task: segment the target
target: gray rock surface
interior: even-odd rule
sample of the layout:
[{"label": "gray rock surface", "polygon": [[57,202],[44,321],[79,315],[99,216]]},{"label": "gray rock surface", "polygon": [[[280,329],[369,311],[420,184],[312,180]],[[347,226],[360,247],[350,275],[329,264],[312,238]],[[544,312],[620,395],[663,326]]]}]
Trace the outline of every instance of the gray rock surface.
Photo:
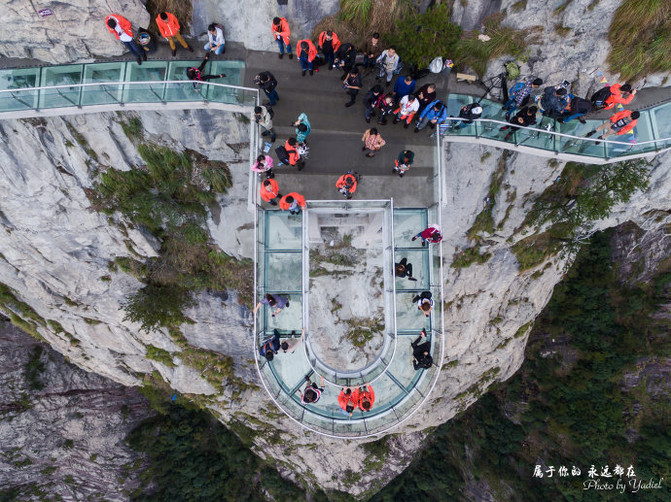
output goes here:
[{"label": "gray rock surface", "polygon": [[[4,391],[0,394],[0,499],[4,490],[17,489],[21,495],[14,500],[42,500],[59,496],[66,500],[85,500],[89,497],[113,501],[129,500],[127,494],[139,485],[139,469],[127,469],[131,464],[142,465],[145,458],[125,445],[124,438],[140,421],[149,416],[147,401],[133,388],[126,387],[96,374],[84,371],[66,362],[64,357],[11,325],[5,318],[0,320],[0,385]],[[31,364],[36,368],[32,378],[25,377]]]}]

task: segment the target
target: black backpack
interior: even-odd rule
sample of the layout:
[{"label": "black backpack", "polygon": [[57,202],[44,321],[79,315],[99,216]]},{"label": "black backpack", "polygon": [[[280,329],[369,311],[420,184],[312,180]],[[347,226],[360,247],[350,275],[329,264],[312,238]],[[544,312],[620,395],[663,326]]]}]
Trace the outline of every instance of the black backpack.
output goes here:
[{"label": "black backpack", "polygon": [[278,146],[275,150],[275,152],[277,156],[279,161],[285,164],[289,164],[289,156],[287,151],[284,146]]},{"label": "black backpack", "polygon": [[274,111],[272,107],[269,103],[267,103],[263,105],[266,109],[268,112],[271,119],[274,117]]},{"label": "black backpack", "polygon": [[611,95],[610,86],[607,86],[597,91],[592,95],[591,100],[595,107],[603,107],[605,102]]}]

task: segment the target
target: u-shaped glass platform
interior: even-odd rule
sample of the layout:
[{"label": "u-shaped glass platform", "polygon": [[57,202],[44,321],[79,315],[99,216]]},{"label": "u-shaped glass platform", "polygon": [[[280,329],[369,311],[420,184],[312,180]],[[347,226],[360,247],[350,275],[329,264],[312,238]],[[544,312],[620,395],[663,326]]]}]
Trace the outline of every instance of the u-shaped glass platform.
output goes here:
[{"label": "u-shaped glass platform", "polygon": [[[439,372],[443,338],[436,322],[440,315],[439,254],[437,247],[423,247],[420,240],[412,241],[412,237],[430,224],[428,209],[394,209],[392,200],[379,201],[309,201],[305,211],[296,217],[285,212],[258,210],[257,297],[270,293],[289,297],[290,305],[273,318],[267,306],[258,312],[255,351],[262,382],[277,405],[289,416],[310,430],[335,437],[365,437],[385,431],[399,424],[419,408],[433,387]],[[375,391],[375,404],[370,412],[354,411],[351,417],[338,406],[337,397],[342,387],[362,385],[369,382]],[[299,337],[303,326],[307,328],[304,340],[293,353],[278,353],[270,363],[258,354],[258,347],[277,329],[282,340]],[[427,331],[435,364],[429,369],[415,370],[412,363],[412,344],[423,328]],[[302,404],[297,390],[305,388],[305,376],[317,384],[321,375],[326,382],[320,401],[313,404]],[[348,343],[348,336],[359,327],[359,323],[365,325],[366,333],[379,336],[379,345],[360,347]],[[425,317],[418,309],[412,298],[423,291],[432,291],[436,307],[431,316]],[[413,266],[414,281],[394,276],[394,263],[405,257]],[[372,342],[364,336],[359,342]],[[378,321],[366,321],[378,316]],[[350,302],[343,295],[351,295]]]}]

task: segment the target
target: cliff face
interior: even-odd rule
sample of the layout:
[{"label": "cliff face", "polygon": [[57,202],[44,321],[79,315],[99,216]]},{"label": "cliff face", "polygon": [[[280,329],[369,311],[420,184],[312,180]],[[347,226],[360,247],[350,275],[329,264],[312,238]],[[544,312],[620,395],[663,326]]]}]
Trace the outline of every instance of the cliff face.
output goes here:
[{"label": "cliff face", "polygon": [[[0,401],[0,499],[5,495],[10,500],[42,500],[60,495],[65,500],[72,499],[73,493],[79,498],[93,497],[113,501],[127,500],[127,494],[138,485],[139,470],[126,467],[143,464],[144,458],[123,444],[125,436],[141,420],[148,416],[146,400],[133,388],[126,387],[95,374],[83,371],[66,362],[63,356],[45,347],[3,319],[0,323],[0,380],[3,390]],[[12,490],[16,490],[17,499],[12,498]]]},{"label": "cliff face", "polygon": [[[195,323],[182,325],[182,333],[190,346],[231,356],[232,366],[221,389],[207,375],[207,363],[199,366],[165,330],[145,333],[124,318],[121,305],[143,285],[136,278],[108,266],[115,257],[145,258],[156,255],[160,243],[116,214],[111,218],[92,210],[87,194],[100,174],[111,167],[123,170],[143,164],[136,147],[122,131],[127,115],[103,114],[67,118],[0,122],[0,174],[6,181],[0,187],[0,283],[5,284],[18,301],[4,301],[3,312],[22,321],[77,366],[130,386],[139,384],[143,376],[156,372],[174,388],[211,409],[225,423],[245,424],[261,455],[281,460],[279,469],[289,477],[302,477],[326,489],[339,489],[358,495],[387,481],[404,469],[425,438],[423,430],[444,422],[475,401],[493,381],[505,380],[518,369],[523,359],[528,327],[542,309],[571,260],[570,254],[554,254],[536,267],[522,273],[511,247],[535,230],[521,228],[535,198],[555,182],[564,165],[544,159],[466,145],[446,146],[444,182],[445,320],[447,342],[443,373],[428,402],[409,422],[386,439],[375,460],[356,442],[331,441],[303,430],[277,411],[260,387],[253,363],[250,314],[233,291],[223,297],[203,292],[186,314]],[[233,188],[212,207],[208,225],[213,239],[223,251],[240,258],[251,257],[253,233],[252,214],[247,211],[248,156],[248,124],[231,114],[202,112],[139,113],[146,140],[180,149],[189,148],[213,159],[227,162],[233,175]],[[615,208],[610,218],[595,224],[598,229],[633,220],[645,231],[658,231],[669,223],[671,155],[664,155],[652,162],[650,188]],[[551,44],[531,46],[530,68],[550,81],[581,76],[578,65],[565,62],[566,49],[554,43],[554,35],[548,35]],[[491,208],[492,232],[481,234],[476,248],[484,262],[460,268],[451,267],[454,256],[476,245],[466,235],[484,208]],[[244,4],[245,17],[233,29],[250,38],[249,47],[269,48],[266,22],[256,23],[264,3]],[[570,38],[571,52],[590,54],[590,63],[602,64],[607,51],[589,49],[602,43],[603,29],[589,36]],[[211,20],[225,21],[224,13],[211,2],[194,2],[194,31]],[[576,13],[587,9],[586,1],[574,0],[562,16],[579,21]],[[112,41],[103,53],[114,56],[121,47],[100,24],[102,40]],[[147,355],[149,345],[171,353],[170,362]],[[58,61],[88,56],[60,53],[58,48],[44,60]],[[510,1],[503,0],[511,23],[522,22],[524,13],[513,14]],[[592,10],[608,19],[607,7],[618,3],[602,0]],[[19,44],[7,40],[4,53],[23,57]],[[313,9],[326,14],[334,2],[311,3]],[[527,8],[545,13],[550,7],[529,0]],[[45,47],[79,46],[43,39]],[[370,479],[374,471],[378,484],[356,483],[363,476]],[[333,476],[345,467],[358,476]],[[476,8],[479,3],[470,1],[464,9]]]}]

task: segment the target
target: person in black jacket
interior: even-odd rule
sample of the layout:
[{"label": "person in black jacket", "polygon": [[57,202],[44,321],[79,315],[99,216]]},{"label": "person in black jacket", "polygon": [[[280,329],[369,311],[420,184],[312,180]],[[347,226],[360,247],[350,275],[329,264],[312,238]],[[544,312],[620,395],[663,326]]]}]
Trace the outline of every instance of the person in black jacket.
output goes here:
[{"label": "person in black jacket", "polygon": [[254,83],[260,87],[264,92],[269,100],[271,106],[274,106],[279,99],[277,91],[276,92],[277,81],[271,72],[267,71],[256,75],[254,79]]},{"label": "person in black jacket", "polygon": [[563,87],[551,86],[546,88],[545,88],[542,96],[540,100],[540,109],[543,115],[544,116],[555,119],[559,118],[564,111],[568,104],[567,90]]},{"label": "person in black jacket", "polygon": [[364,98],[365,116],[366,122],[370,124],[371,117],[375,114],[375,110],[378,101],[382,95],[382,89],[380,85],[375,85],[369,90]]},{"label": "person in black jacket", "polygon": [[459,116],[462,120],[458,122],[454,122],[452,126],[453,128],[460,129],[465,127],[472,123],[476,119],[480,118],[482,114],[483,110],[482,106],[477,102],[466,105],[464,107],[463,105],[460,111]]},{"label": "person in black jacket", "polygon": [[[420,336],[414,341],[411,344],[413,351],[412,359],[413,361],[413,366],[415,370],[432,368],[433,360],[430,354],[431,343],[426,340],[426,330],[422,329]],[[423,343],[419,344],[421,340]]]},{"label": "person in black jacket", "polygon": [[346,76],[343,82],[343,87],[346,93],[350,96],[350,100],[344,106],[349,107],[355,103],[356,97],[362,85],[360,76],[357,67],[352,67]]},{"label": "person in black jacket", "polygon": [[213,79],[219,78],[223,78],[227,75],[223,74],[216,74],[218,75],[208,74],[205,75],[202,73],[206,65],[209,60],[210,55],[208,52],[199,66],[200,67],[191,67],[187,68],[186,73],[188,79],[194,82],[194,88],[199,92],[199,86],[197,86],[197,82],[206,81]]},{"label": "person in black jacket", "polygon": [[516,125],[524,127],[529,127],[536,124],[536,116],[539,109],[535,106],[531,106],[522,109],[513,117],[508,121],[515,125],[500,127],[502,128],[498,129],[502,131],[510,128],[510,130],[503,139],[508,141],[512,135],[519,127],[513,126]]},{"label": "person in black jacket", "polygon": [[340,68],[344,72],[342,78],[340,79],[344,80],[355,64],[356,56],[356,51],[353,45],[349,43],[343,43],[338,49],[335,54],[336,58],[335,59],[334,66]]},{"label": "person in black jacket", "polygon": [[384,126],[387,122],[387,116],[391,116],[395,114],[394,113],[395,105],[391,94],[381,95],[378,101],[376,106],[380,113],[377,123]]}]

